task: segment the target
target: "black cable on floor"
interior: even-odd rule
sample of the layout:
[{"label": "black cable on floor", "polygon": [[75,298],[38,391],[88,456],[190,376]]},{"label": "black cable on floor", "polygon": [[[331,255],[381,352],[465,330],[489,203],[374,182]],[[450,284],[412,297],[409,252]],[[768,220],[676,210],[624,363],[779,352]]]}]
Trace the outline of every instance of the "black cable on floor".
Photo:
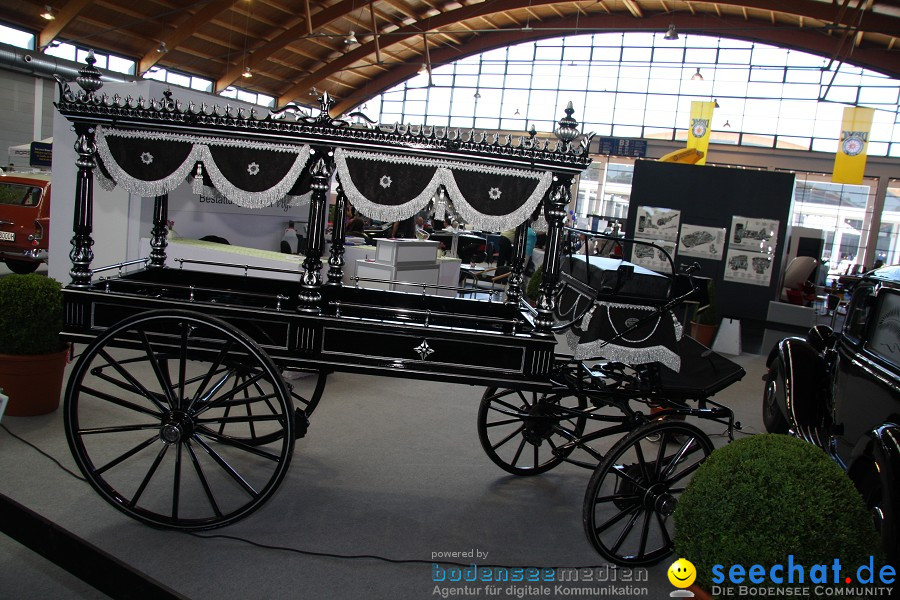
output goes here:
[{"label": "black cable on floor", "polygon": [[86,483],[87,481],[84,477],[67,468],[60,461],[37,446],[25,439],[9,430],[7,426],[0,423],[0,427],[11,436],[30,447],[56,464],[61,469],[75,478]]},{"label": "black cable on floor", "polygon": [[[225,539],[245,543],[262,549],[285,552],[289,552],[302,555],[347,560],[357,560],[362,559],[375,560],[395,564],[423,564],[430,565],[435,564],[465,567],[470,567],[472,563],[464,563],[418,559],[395,559],[372,554],[352,555],[347,555],[306,550],[291,547],[271,545],[258,542],[245,538],[223,534],[202,534],[194,532],[183,532],[188,535],[202,539]],[[85,478],[64,466],[60,461],[27,440],[9,430],[4,424],[0,424],[1,428],[11,436],[30,447],[53,462],[65,472],[80,481],[87,483]],[[527,569],[594,569],[603,568],[604,565],[569,567],[524,566],[520,565],[511,566],[507,565],[479,564],[478,566],[484,568]]]},{"label": "black cable on floor", "polygon": [[[194,532],[185,532],[189,536],[205,539],[212,539],[216,538],[242,542],[263,549],[288,552],[309,556],[344,559],[364,559],[377,560],[395,564],[421,564],[430,565],[434,564],[464,567],[471,567],[473,563],[461,563],[452,561],[440,560],[408,559],[393,559],[372,554],[352,555],[338,554],[304,550],[291,547],[270,545],[257,542],[241,537],[224,534],[202,534]],[[536,569],[540,570],[551,569],[599,569],[610,565],[570,566],[548,566],[481,564],[476,564],[480,568],[525,569]]]}]

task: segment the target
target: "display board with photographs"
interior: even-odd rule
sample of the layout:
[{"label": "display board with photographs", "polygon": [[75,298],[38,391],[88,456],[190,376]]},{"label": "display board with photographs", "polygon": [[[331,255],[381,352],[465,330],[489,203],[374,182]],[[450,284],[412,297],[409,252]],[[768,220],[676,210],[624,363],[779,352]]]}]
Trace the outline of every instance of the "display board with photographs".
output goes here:
[{"label": "display board with photographs", "polygon": [[771,281],[773,255],[759,252],[750,252],[737,248],[729,248],[726,259],[724,280],[735,282],[768,287]]},{"label": "display board with photographs", "polygon": [[678,247],[678,254],[682,257],[694,257],[715,260],[722,260],[727,232],[725,228],[708,227],[688,224],[682,224]]},{"label": "display board with photographs", "polygon": [[[672,266],[664,252],[657,248],[643,244],[635,243],[632,248],[632,255],[631,262],[638,265],[660,273],[672,273]],[[674,261],[676,249],[676,242],[657,239],[635,238],[636,241],[653,243],[663,248],[671,257]]]},{"label": "display board with photographs", "polygon": [[753,252],[773,253],[777,244],[778,234],[780,224],[778,220],[753,218],[734,216],[732,220],[731,233],[729,239],[729,249],[741,249]]},{"label": "display board with photographs", "polygon": [[676,209],[644,206],[639,206],[637,210],[637,217],[634,236],[638,238],[661,240],[672,242],[677,241],[681,211]]}]

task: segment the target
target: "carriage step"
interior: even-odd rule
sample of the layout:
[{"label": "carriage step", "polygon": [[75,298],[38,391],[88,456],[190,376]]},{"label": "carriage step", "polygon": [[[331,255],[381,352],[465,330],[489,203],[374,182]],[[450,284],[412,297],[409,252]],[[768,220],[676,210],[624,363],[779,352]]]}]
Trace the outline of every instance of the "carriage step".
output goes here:
[{"label": "carriage step", "polygon": [[294,423],[295,430],[294,439],[300,439],[306,436],[309,425],[309,420],[305,412],[299,408],[295,408],[295,425]]}]

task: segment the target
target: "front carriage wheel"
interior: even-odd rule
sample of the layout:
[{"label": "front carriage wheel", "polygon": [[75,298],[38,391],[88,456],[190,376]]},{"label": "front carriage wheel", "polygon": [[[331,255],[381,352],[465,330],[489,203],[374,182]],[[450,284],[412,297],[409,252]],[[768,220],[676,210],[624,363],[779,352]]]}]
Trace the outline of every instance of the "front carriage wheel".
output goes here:
[{"label": "front carriage wheel", "polygon": [[565,444],[582,436],[587,418],[582,414],[573,413],[572,409],[583,412],[587,406],[584,396],[570,396],[506,389],[488,388],[482,398],[478,415],[478,431],[480,442],[488,457],[502,469],[515,475],[525,476],[543,473],[559,465],[576,448],[574,444],[560,449]]},{"label": "front carriage wheel", "polygon": [[278,368],[250,338],[222,320],[187,311],[154,311],[131,317],[111,327],[87,347],[72,371],[65,395],[65,429],[71,451],[86,479],[104,499],[131,517],[154,526],[186,530],[198,530],[227,525],[250,514],[274,493],[286,473],[294,445],[294,414],[291,400]]},{"label": "front carriage wheel", "polygon": [[587,537],[598,552],[609,560],[620,565],[634,566],[654,564],[672,552],[673,525],[671,517],[680,496],[693,473],[714,449],[709,437],[695,426],[679,421],[664,420],[645,424],[627,435],[616,443],[595,470],[588,485],[583,506],[583,521]]}]

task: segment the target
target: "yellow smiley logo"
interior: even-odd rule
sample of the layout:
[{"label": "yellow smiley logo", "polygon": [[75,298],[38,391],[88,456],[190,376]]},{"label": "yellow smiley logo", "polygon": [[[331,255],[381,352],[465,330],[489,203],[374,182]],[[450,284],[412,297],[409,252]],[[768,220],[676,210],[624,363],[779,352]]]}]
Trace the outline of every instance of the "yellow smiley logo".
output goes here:
[{"label": "yellow smiley logo", "polygon": [[696,568],[691,562],[683,558],[678,558],[669,568],[667,573],[670,583],[677,588],[686,588],[693,584],[696,578]]}]

